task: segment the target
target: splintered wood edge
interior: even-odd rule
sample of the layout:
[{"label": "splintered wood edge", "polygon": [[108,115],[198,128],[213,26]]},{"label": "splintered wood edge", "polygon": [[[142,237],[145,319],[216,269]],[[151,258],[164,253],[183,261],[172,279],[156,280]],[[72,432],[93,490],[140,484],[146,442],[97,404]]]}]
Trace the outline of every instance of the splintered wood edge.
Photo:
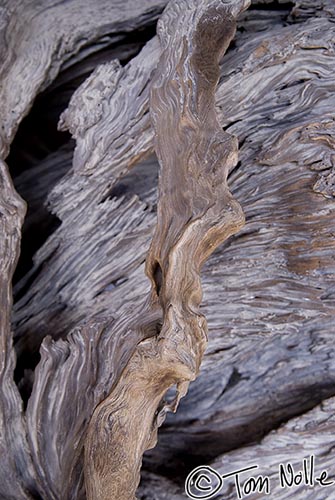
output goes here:
[{"label": "splintered wood edge", "polygon": [[[151,120],[156,134],[155,150],[160,164],[158,213],[156,228],[146,262],[146,271],[152,283],[150,296],[138,317],[129,316],[129,325],[143,324],[150,310],[160,310],[162,317],[162,326],[157,324],[157,335],[152,336],[152,328],[145,339],[140,342],[110,394],[95,410],[89,425],[85,448],[85,482],[88,500],[134,499],[139,480],[143,452],[156,444],[157,428],[163,421],[167,411],[176,411],[180,397],[185,396],[190,381],[196,378],[207,341],[207,323],[199,311],[202,294],[200,276],[201,267],[215,248],[244,225],[244,215],[238,202],[232,197],[227,185],[227,175],[237,162],[238,145],[236,138],[221,130],[215,111],[214,95],[219,76],[219,62],[235,33],[235,17],[247,7],[247,2],[224,3],[184,0],[170,3],[159,22],[158,33],[163,51],[153,80],[150,103]],[[171,386],[176,386],[176,396],[169,404],[163,397]]]}]

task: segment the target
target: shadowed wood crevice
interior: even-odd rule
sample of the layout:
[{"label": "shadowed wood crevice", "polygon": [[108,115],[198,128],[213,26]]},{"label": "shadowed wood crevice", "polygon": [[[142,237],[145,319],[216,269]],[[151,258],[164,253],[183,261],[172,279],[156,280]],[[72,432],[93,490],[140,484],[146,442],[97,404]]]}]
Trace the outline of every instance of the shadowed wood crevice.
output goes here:
[{"label": "shadowed wood crevice", "polygon": [[[37,93],[45,89],[55,78],[65,63],[73,65],[75,61],[82,58],[86,48],[88,53],[95,52],[98,46],[110,45],[109,36],[115,33],[128,32],[157,18],[165,5],[167,0],[144,0],[139,3],[134,0],[129,0],[126,5],[102,0],[95,7],[87,5],[82,16],[83,5],[80,1],[72,4],[63,1],[53,2],[46,6],[36,1],[31,2],[27,5],[24,0],[5,0],[0,11],[1,21],[1,64],[0,71],[6,75],[0,93],[0,103],[3,112],[2,125],[0,135],[0,149],[1,157],[7,157],[9,150],[9,146],[23,117],[27,114]],[[20,100],[16,100],[16,93],[12,91],[12,85],[16,86]],[[24,76],[19,77],[24,68]],[[40,46],[44,46],[44,50],[40,50]],[[30,53],[37,56],[29,57]]]},{"label": "shadowed wood crevice", "polygon": [[[71,157],[65,152],[71,153],[75,146],[74,141],[70,140],[70,132],[57,130],[60,115],[67,108],[74,89],[81,85],[95,69],[97,65],[116,59],[124,66],[134,57],[138,54],[147,41],[155,35],[156,25],[155,12],[144,21],[140,28],[127,32],[113,33],[109,36],[105,35],[102,40],[93,40],[90,47],[85,47],[64,64],[65,68],[61,67],[59,76],[42,92],[38,94],[28,115],[23,119],[13,140],[7,162],[15,187],[28,204],[28,212],[22,230],[22,249],[14,278],[14,284],[32,268],[32,257],[57,227],[58,219],[43,206],[48,194],[59,180],[71,167]],[[49,159],[56,151],[60,161],[54,164],[53,169],[49,168]],[[64,151],[65,157],[59,155],[60,151]],[[36,181],[37,175],[39,179],[38,185]],[[42,163],[42,169],[37,168]]]}]

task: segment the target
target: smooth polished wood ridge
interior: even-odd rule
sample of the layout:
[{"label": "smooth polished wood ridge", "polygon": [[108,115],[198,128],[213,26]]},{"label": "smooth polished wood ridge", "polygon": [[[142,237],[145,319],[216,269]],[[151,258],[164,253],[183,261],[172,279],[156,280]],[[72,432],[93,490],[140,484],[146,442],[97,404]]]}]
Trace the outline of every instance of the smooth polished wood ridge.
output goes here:
[{"label": "smooth polished wood ridge", "polygon": [[[96,409],[90,422],[85,449],[85,476],[87,496],[91,500],[133,499],[139,482],[139,474],[143,452],[155,445],[157,428],[163,422],[166,410],[176,411],[180,398],[186,394],[190,382],[196,378],[207,341],[207,323],[199,308],[202,297],[200,275],[201,266],[217,246],[243,226],[244,218],[240,204],[232,197],[227,185],[227,173],[237,164],[238,140],[222,130],[216,116],[214,95],[219,76],[219,62],[236,32],[235,16],[247,6],[245,2],[220,3],[184,0],[170,3],[158,24],[158,33],[163,50],[152,84],[150,103],[150,112],[155,131],[155,150],[160,163],[158,208],[156,228],[146,263],[146,271],[152,282],[151,296],[135,322],[141,322],[152,308],[160,307],[162,311],[162,326],[157,325],[157,334],[140,342],[112,392]],[[174,399],[168,403],[162,400],[167,391],[175,384],[176,392]]]}]

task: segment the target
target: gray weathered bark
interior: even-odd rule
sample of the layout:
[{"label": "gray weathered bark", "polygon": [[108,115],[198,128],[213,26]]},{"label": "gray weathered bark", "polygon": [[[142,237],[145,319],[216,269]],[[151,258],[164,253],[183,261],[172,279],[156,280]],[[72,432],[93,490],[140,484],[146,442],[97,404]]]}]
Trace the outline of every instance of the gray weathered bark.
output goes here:
[{"label": "gray weathered bark", "polygon": [[[94,425],[106,433],[106,442],[123,445],[131,438],[124,457],[128,465],[128,485],[117,481],[116,448],[105,446],[98,449],[108,479],[99,495],[91,489],[91,498],[115,498],[108,491],[121,498],[133,498],[143,450],[155,442],[155,428],[149,425],[162,395],[171,384],[195,378],[204,345],[204,333],[186,329],[195,314],[208,318],[208,345],[199,374],[173,416],[169,414],[159,433],[158,445],[145,454],[143,480],[136,496],[143,499],[186,498],[182,486],[190,469],[203,463],[223,473],[257,463],[260,473],[272,475],[272,498],[334,498],[334,488],[280,488],[276,476],[279,463],[291,460],[298,469],[303,458],[314,453],[318,471],[335,469],[332,440],[334,381],[334,122],[334,1],[256,2],[239,18],[235,37],[222,61],[214,111],[213,96],[216,74],[212,75],[215,33],[225,39],[229,22],[209,9],[205,18],[214,30],[209,40],[198,21],[208,2],[171,2],[162,16],[166,1],[116,2],[29,2],[15,0],[1,4],[0,95],[1,123],[0,245],[1,343],[1,423],[0,498],[84,499],[83,448],[92,414],[89,449],[99,442]],[[235,147],[228,133],[239,139],[239,164],[227,164],[229,188],[247,216],[244,228],[214,251],[202,268],[201,279],[204,298],[199,312],[198,266],[222,239],[226,226],[223,211],[229,197],[221,168],[211,184],[205,161],[217,132],[226,146],[223,155]],[[175,243],[193,217],[204,215],[209,199],[217,201],[212,226],[223,224],[212,248],[204,249],[201,230],[187,236],[171,272]],[[176,364],[167,381],[162,375],[167,366],[155,340],[171,335],[167,303],[184,325],[179,332],[185,339],[167,348],[167,355],[193,368],[182,375]],[[132,415],[134,424],[121,440],[122,425],[116,433],[103,428],[98,409],[108,409],[109,424],[116,420],[115,401],[127,402],[126,423]],[[45,117],[60,116],[59,128],[70,132],[75,143],[53,130],[47,140],[38,127]],[[5,159],[17,191],[28,203],[12,312],[11,282],[19,253],[21,226],[26,208],[12,185]],[[139,378],[146,363],[140,356],[153,356],[148,376]],[[152,25],[161,17],[160,37],[152,36]],[[157,197],[158,158],[161,164],[160,193]],[[12,331],[17,355],[15,383]],[[226,489],[221,495],[233,500],[235,491]],[[146,258],[153,289],[143,270]],[[88,450],[87,470],[94,463]],[[153,353],[161,355],[158,368]],[[218,7],[226,2],[209,2]],[[129,393],[121,393],[129,383]],[[181,160],[188,150],[188,161]]]}]

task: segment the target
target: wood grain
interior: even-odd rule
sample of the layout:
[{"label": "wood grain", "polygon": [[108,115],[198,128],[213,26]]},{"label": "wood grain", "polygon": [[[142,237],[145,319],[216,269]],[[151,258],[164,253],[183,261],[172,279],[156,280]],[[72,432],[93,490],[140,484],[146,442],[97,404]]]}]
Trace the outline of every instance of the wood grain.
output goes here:
[{"label": "wood grain", "polygon": [[[244,219],[240,205],[231,196],[226,183],[228,173],[237,163],[237,140],[221,130],[214,107],[214,92],[219,76],[219,61],[235,32],[234,14],[239,12],[236,3],[222,7],[213,3],[187,1],[170,3],[159,22],[158,32],[163,50],[152,84],[150,103],[150,112],[156,135],[155,149],[160,163],[159,192],[156,227],[146,263],[146,270],[152,285],[150,297],[137,317],[130,314],[129,324],[141,324],[151,311],[162,309],[161,323],[157,322],[155,335],[149,330],[146,339],[139,343],[112,392],[94,411],[89,427],[85,448],[85,478],[87,497],[93,499],[133,498],[138,484],[143,452],[156,444],[156,428],[161,425],[167,411],[176,411],[180,398],[186,394],[189,382],[196,377],[206,345],[207,329],[204,316],[199,313],[201,296],[200,269],[205,261],[218,245],[242,227]],[[163,399],[166,392],[175,384],[177,393],[170,403]],[[239,10],[246,6],[241,2]]]},{"label": "wood grain", "polygon": [[[1,74],[3,160],[8,152],[14,133],[31,107],[38,113],[36,94],[42,90],[47,113],[57,114],[53,102],[62,107],[88,68],[98,67],[75,92],[59,126],[70,131],[76,141],[65,145],[40,159],[43,143],[34,156],[30,154],[40,139],[34,129],[29,131],[26,149],[8,161],[16,189],[29,202],[23,243],[33,238],[31,228],[40,228],[42,243],[15,289],[12,328],[18,356],[16,378],[23,401],[12,378],[15,365],[9,319],[12,307],[11,282],[17,259],[24,210],[3,163],[1,190],[1,274],[2,396],[2,449],[0,493],[1,498],[85,498],[83,479],[83,443],[93,411],[114,389],[134,357],[142,367],[141,354],[156,359],[149,347],[162,332],[164,303],[171,302],[173,311],[191,321],[193,312],[208,321],[208,345],[198,377],[190,386],[175,415],[169,413],[159,433],[158,446],[146,453],[138,498],[185,498],[182,485],[191,468],[203,462],[225,470],[255,460],[275,471],[277,462],[294,454],[298,466],[303,454],[315,453],[320,468],[333,469],[331,429],[322,435],[327,421],[331,422],[334,388],[334,199],[333,195],[334,133],[332,110],[334,106],[334,3],[330,1],[256,2],[238,18],[236,35],[223,59],[215,98],[216,126],[212,95],[215,76],[207,59],[176,42],[173,51],[169,42],[187,28],[191,39],[206,40],[206,29],[192,35],[192,21],[179,28],[172,3],[158,35],[128,62],[109,61],[103,47],[112,47],[110,54],[122,58],[136,50],[122,33],[154,21],[166,2],[142,2],[144,15],[134,20],[130,11],[125,15],[99,7],[93,11],[85,4],[71,12],[60,3],[41,10],[41,2],[8,4],[1,10],[3,47],[7,47]],[[186,224],[194,209],[204,214],[210,186],[209,175],[201,178],[200,151],[218,137],[200,133],[207,119],[213,130],[220,124],[223,142],[232,134],[239,139],[239,163],[228,168],[228,180],[234,197],[242,205],[246,218],[245,227],[219,247],[202,266],[201,281],[203,299],[199,310],[200,293],[190,296],[180,307],[175,292],[184,272],[173,278],[170,251],[179,236],[190,254],[194,232],[188,240],[168,203],[158,205],[160,229],[156,229],[158,173],[169,189],[160,200],[174,198],[179,220]],[[156,441],[156,429],[143,426],[143,435],[136,432],[144,419],[137,418],[129,433],[141,442],[127,476],[135,492],[142,450]],[[165,109],[159,105],[167,98],[158,80],[152,94],[151,116],[158,132],[156,143],[148,108],[155,69],[161,57],[172,63],[163,65],[162,78],[171,70],[170,95],[175,97]],[[190,149],[189,173],[201,179],[201,187],[190,182],[182,168],[169,178],[163,165],[180,165],[179,155],[169,164],[175,148]],[[143,404],[150,392],[142,396],[138,415],[154,415],[162,389],[177,381],[172,377],[151,390],[151,407]],[[273,490],[277,498],[332,498],[332,490],[302,489],[293,492]],[[157,367],[150,361],[150,370],[141,381],[134,376],[123,401],[130,405],[137,401],[139,390]],[[217,197],[217,210],[228,197],[220,168],[213,187]],[[199,255],[184,263],[197,285]],[[56,51],[71,27],[69,52]],[[151,292],[144,271],[147,251],[154,237],[147,268],[153,287]],[[201,349],[185,362],[197,367]],[[29,58],[41,49],[49,57]],[[173,407],[174,388],[165,396]],[[106,433],[106,446],[118,436]],[[197,80],[191,78],[196,67],[202,68]],[[291,430],[301,422],[301,435]],[[61,26],[59,34],[53,35],[53,26]],[[177,120],[184,103],[184,119]],[[123,394],[113,402],[122,406]],[[171,222],[175,235],[165,229]],[[181,343],[179,353],[188,352]],[[160,299],[154,294],[158,284]]]}]

